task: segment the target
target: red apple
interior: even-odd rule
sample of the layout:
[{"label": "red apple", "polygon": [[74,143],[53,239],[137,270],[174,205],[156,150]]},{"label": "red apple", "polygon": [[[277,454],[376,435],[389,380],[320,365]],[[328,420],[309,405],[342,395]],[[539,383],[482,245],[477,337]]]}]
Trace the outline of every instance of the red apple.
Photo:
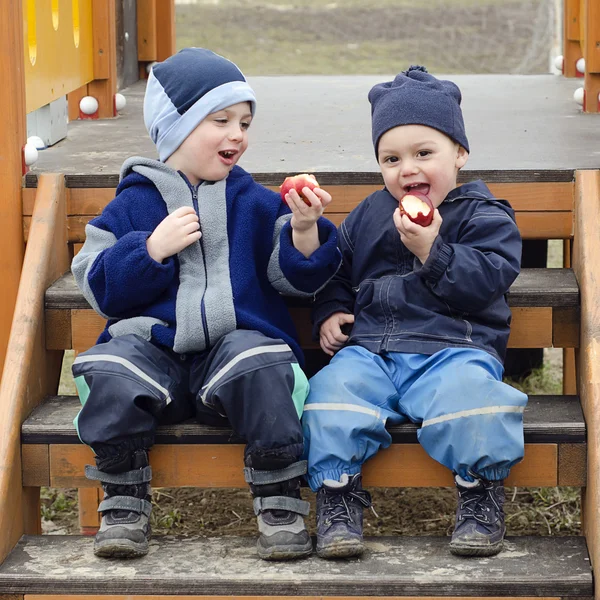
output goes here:
[{"label": "red apple", "polygon": [[320,187],[314,176],[305,173],[286,178],[280,188],[280,190],[282,201],[287,203],[285,197],[288,192],[292,189],[295,189],[299,196],[309,206],[312,204],[307,199],[302,192],[303,188],[308,187],[311,191],[316,187]]},{"label": "red apple", "polygon": [[433,219],[434,212],[434,208],[431,201],[428,196],[422,193],[416,191],[404,196],[401,200],[399,205],[401,214],[406,214],[409,219],[413,222],[424,227],[429,226]]}]

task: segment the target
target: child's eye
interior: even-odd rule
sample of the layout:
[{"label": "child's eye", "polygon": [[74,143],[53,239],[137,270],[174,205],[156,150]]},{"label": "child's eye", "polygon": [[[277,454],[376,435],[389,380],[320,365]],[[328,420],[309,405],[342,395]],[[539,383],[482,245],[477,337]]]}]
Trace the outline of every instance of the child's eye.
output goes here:
[{"label": "child's eye", "polygon": [[398,161],[398,157],[394,156],[388,156],[390,157],[386,157],[383,162],[386,163],[394,163]]},{"label": "child's eye", "polygon": [[244,130],[248,130],[250,126],[251,123],[249,122],[241,122],[241,128]]},{"label": "child's eye", "polygon": [[431,151],[427,150],[422,150],[417,153],[417,156],[422,157],[423,157],[427,156],[431,154]]},{"label": "child's eye", "polygon": [[223,118],[216,118],[215,121],[216,122],[220,124],[226,124],[228,122],[227,118],[221,117]]}]

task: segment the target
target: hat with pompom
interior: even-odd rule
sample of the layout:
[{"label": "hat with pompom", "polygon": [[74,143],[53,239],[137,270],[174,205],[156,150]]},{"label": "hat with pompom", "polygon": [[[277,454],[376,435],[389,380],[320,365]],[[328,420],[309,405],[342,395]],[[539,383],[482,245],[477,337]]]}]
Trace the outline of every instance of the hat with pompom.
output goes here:
[{"label": "hat with pompom", "polygon": [[368,97],[371,107],[373,144],[377,155],[380,138],[387,131],[397,126],[414,124],[428,126],[440,131],[469,151],[469,147],[460,104],[462,99],[460,89],[453,82],[439,79],[428,73],[426,68],[421,66],[410,66],[408,70],[398,74],[393,81],[377,84],[370,91]]}]

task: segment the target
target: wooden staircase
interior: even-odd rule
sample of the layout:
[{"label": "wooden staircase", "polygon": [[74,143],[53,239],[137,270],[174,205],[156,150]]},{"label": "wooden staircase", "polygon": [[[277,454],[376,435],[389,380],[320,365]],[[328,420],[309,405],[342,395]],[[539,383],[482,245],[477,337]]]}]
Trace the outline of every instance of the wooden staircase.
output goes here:
[{"label": "wooden staircase", "polygon": [[[528,180],[510,181],[514,174],[492,173],[497,195],[511,200],[524,238],[564,238],[572,264],[560,269],[523,269],[507,296],[514,316],[509,347],[564,347],[575,362],[577,389],[559,396],[531,396],[525,414],[526,459],[512,470],[507,486],[575,486],[584,489],[585,531],[578,537],[510,537],[502,554],[487,559],[462,559],[449,555],[447,537],[368,538],[366,555],[359,560],[327,562],[314,557],[294,563],[265,563],[256,557],[252,537],[165,537],[153,539],[148,557],[126,562],[94,558],[91,536],[40,536],[39,487],[80,487],[81,494],[98,489],[83,476],[84,465],[93,462],[92,452],[79,442],[72,422],[80,404],[75,397],[57,396],[60,361],[65,349],[83,350],[93,344],[103,324],[78,291],[68,270],[73,246],[81,242],[79,225],[98,213],[111,194],[66,187],[62,175],[42,175],[26,193],[24,224],[29,239],[5,371],[0,390],[0,551],[0,598],[109,598],[113,599],[175,597],[215,599],[229,597],[347,598],[352,597],[588,597],[594,595],[592,564],[597,548],[598,506],[598,397],[595,334],[598,330],[597,258],[600,247],[595,225],[600,221],[600,173],[593,171],[573,172],[571,181]],[[150,458],[157,487],[244,488],[242,461],[243,443],[228,429],[188,423],[159,428]],[[366,487],[435,487],[452,485],[451,473],[430,459],[416,442],[416,426],[409,424],[390,428],[394,444],[364,465]],[[309,336],[309,306],[292,298],[289,304],[312,369],[326,360]],[[328,186],[333,196],[340,199],[332,219],[339,222],[375,180],[371,175],[353,185]],[[76,200],[85,196],[94,210],[83,216]],[[266,184],[275,185],[274,176],[256,176]],[[550,197],[559,210],[547,210]]]}]

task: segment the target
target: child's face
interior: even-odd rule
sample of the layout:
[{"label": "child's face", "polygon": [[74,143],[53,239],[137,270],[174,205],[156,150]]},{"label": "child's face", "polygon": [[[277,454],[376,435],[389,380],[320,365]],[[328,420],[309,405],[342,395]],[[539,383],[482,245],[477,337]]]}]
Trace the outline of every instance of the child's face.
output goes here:
[{"label": "child's face", "polygon": [[466,150],[439,131],[429,127],[420,125],[404,125],[393,128],[381,136],[378,148],[378,159],[386,187],[397,201],[414,189],[428,195],[434,207],[438,207],[450,191],[456,187],[458,170],[466,164],[468,157]]},{"label": "child's face", "polygon": [[177,150],[167,159],[166,164],[184,173],[192,184],[196,185],[200,181],[218,181],[225,178],[248,147],[248,129],[252,119],[250,105],[247,101],[230,106],[207,116],[185,140]]}]

